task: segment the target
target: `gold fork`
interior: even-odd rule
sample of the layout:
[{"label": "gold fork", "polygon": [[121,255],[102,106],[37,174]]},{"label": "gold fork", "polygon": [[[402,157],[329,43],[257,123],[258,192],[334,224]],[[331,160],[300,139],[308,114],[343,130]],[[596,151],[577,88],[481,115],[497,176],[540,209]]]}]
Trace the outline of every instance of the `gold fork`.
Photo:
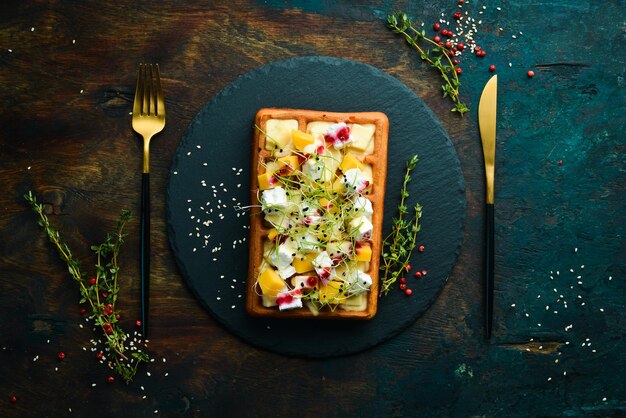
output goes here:
[{"label": "gold fork", "polygon": [[165,123],[165,115],[164,98],[161,86],[159,66],[150,64],[140,65],[137,74],[137,81],[132,116],[132,128],[143,137],[143,165],[141,199],[141,327],[143,338],[147,337],[148,325],[149,299],[150,257],[150,204],[149,181],[149,148],[151,137],[163,130]]}]

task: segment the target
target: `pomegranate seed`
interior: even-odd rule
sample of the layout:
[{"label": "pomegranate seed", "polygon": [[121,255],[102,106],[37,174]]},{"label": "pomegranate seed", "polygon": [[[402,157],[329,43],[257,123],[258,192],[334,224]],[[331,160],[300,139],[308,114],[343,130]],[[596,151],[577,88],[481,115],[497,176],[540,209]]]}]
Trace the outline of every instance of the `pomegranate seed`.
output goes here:
[{"label": "pomegranate seed", "polygon": [[455,59],[453,60],[452,61],[453,65],[457,65],[459,64],[459,60]]},{"label": "pomegranate seed", "polygon": [[424,245],[420,245],[418,248],[419,253],[420,252],[424,252],[425,248],[425,246]]},{"label": "pomegranate seed", "polygon": [[461,12],[456,12],[457,13],[454,13],[453,17],[455,18],[453,19],[460,20],[462,16]]},{"label": "pomegranate seed", "polygon": [[559,160],[557,164],[559,165],[557,166],[562,166],[563,165],[563,161],[561,160]]},{"label": "pomegranate seed", "polygon": [[415,273],[414,276],[419,279],[420,278],[422,277],[421,271],[420,273],[419,271]]},{"label": "pomegranate seed", "polygon": [[427,270],[422,270],[422,276],[426,276],[427,274]]},{"label": "pomegranate seed", "polygon": [[57,354],[57,358],[60,360],[64,360],[65,358],[65,354],[64,352],[60,352]]},{"label": "pomegranate seed", "polygon": [[110,384],[114,383],[115,379],[115,377],[113,376],[108,376],[106,380],[108,381],[106,382]]},{"label": "pomegranate seed", "polygon": [[463,51],[465,47],[466,46],[462,43],[458,43],[457,46],[456,46],[459,51]]},{"label": "pomegranate seed", "polygon": [[534,75],[534,71],[530,70],[529,70],[527,74],[528,77],[530,78],[534,77],[535,73]]},{"label": "pomegranate seed", "polygon": [[90,285],[95,285],[96,283],[96,278],[94,277],[90,278],[89,281]]},{"label": "pomegranate seed", "polygon": [[412,290],[410,289],[406,289],[405,292],[406,295],[409,296],[412,294]]},{"label": "pomegranate seed", "polygon": [[404,290],[406,289],[406,285],[405,283],[401,283],[399,286],[400,290]]},{"label": "pomegranate seed", "polygon": [[102,359],[103,358],[103,354],[102,352],[98,352],[96,355],[97,360],[98,359]]},{"label": "pomegranate seed", "polygon": [[137,327],[141,327],[142,325],[142,324],[141,320],[137,320],[135,324],[136,324]]},{"label": "pomegranate seed", "polygon": [[462,69],[460,67],[456,67],[458,68],[455,68],[455,72],[460,75],[461,73],[462,75]]},{"label": "pomegranate seed", "polygon": [[399,279],[400,283],[404,283],[402,284],[406,283],[406,279],[407,278],[403,277]]},{"label": "pomegranate seed", "polygon": [[440,36],[436,36],[432,39],[437,43],[439,43],[441,40]]},{"label": "pomegranate seed", "polygon": [[440,27],[440,24],[438,23],[434,23],[433,26],[433,30],[435,31],[439,31]]},{"label": "pomegranate seed", "polygon": [[17,397],[15,395],[11,395],[9,398],[10,403],[16,403],[17,401]]},{"label": "pomegranate seed", "polygon": [[496,70],[496,66],[492,64],[492,65],[489,66],[489,70],[490,72],[494,72]]}]

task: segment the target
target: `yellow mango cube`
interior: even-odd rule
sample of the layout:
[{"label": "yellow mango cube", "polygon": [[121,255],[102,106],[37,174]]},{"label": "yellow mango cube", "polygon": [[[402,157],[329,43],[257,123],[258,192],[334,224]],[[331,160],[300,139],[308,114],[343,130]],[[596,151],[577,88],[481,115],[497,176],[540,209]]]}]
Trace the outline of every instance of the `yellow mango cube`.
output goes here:
[{"label": "yellow mango cube", "polygon": [[308,254],[306,255],[301,255],[294,257],[292,264],[297,273],[301,273],[308,272],[314,270],[314,265],[313,267],[312,262],[315,258],[316,254]]},{"label": "yellow mango cube", "polygon": [[315,139],[312,134],[306,133],[296,130],[292,130],[291,135],[292,141],[296,149],[302,152],[304,152],[305,147],[309,145],[313,145],[315,143]]},{"label": "yellow mango cube", "polygon": [[299,164],[298,156],[294,155],[283,157],[277,159],[278,166],[278,170],[277,170],[280,175],[285,176],[293,174],[296,170]]},{"label": "yellow mango cube", "polygon": [[319,201],[320,206],[326,211],[329,213],[333,214],[338,212],[340,208],[331,201],[326,198],[321,198]]},{"label": "yellow mango cube", "polygon": [[371,261],[372,253],[372,249],[370,245],[362,245],[358,247],[357,247],[355,251],[356,253],[354,260],[360,262],[367,262]]},{"label": "yellow mango cube", "polygon": [[277,182],[275,177],[273,173],[267,172],[264,173],[257,176],[258,180],[259,188],[261,190],[265,190],[269,189],[274,188]]},{"label": "yellow mango cube", "polygon": [[338,178],[337,178],[333,184],[331,189],[333,193],[341,193],[345,192],[346,188],[345,187],[345,183],[342,182],[342,177]]},{"label": "yellow mango cube", "polygon": [[325,285],[320,285],[318,291],[319,302],[325,303],[339,304],[343,302],[346,298],[342,295],[342,291],[343,283],[336,281],[330,281]]},{"label": "yellow mango cube", "polygon": [[362,162],[353,154],[347,153],[344,157],[339,167],[340,170],[345,173],[347,171],[354,168],[358,168],[359,170],[363,171],[364,167]]},{"label": "yellow mango cube", "polygon": [[286,283],[278,274],[272,267],[268,267],[264,270],[263,270],[259,276],[257,281],[262,291],[263,295],[274,298],[286,287]]},{"label": "yellow mango cube", "polygon": [[269,241],[274,241],[278,234],[278,232],[276,228],[273,228],[269,230],[267,237]]}]

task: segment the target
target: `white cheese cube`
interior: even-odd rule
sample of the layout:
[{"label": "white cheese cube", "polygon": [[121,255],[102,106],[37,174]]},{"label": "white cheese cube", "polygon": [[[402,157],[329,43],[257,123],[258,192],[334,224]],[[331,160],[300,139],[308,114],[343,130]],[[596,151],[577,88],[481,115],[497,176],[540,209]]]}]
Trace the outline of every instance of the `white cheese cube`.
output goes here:
[{"label": "white cheese cube", "polygon": [[361,193],[368,187],[370,183],[366,180],[364,175],[362,171],[358,168],[354,168],[346,171],[340,181],[345,185],[346,190],[346,194],[350,195],[356,193]]},{"label": "white cheese cube", "polygon": [[286,280],[296,274],[296,272],[295,268],[291,265],[288,266],[284,268],[279,268],[277,271],[280,277]]},{"label": "white cheese cube", "polygon": [[293,309],[302,308],[301,292],[299,291],[291,291],[279,293],[276,298],[276,302],[278,305],[280,311]]},{"label": "white cheese cube", "polygon": [[363,196],[358,195],[353,198],[353,208],[355,213],[360,215],[365,216],[370,220],[373,214],[373,209],[371,201]]},{"label": "white cheese cube", "polygon": [[332,268],[333,264],[332,260],[326,251],[322,251],[312,262],[312,264],[321,281],[325,284],[328,282],[333,274],[333,270]]},{"label": "white cheese cube", "polygon": [[365,240],[371,239],[371,235],[373,230],[373,226],[369,219],[365,216],[360,216],[355,218],[349,222],[349,227],[350,235],[354,237],[357,242]]},{"label": "white cheese cube", "polygon": [[270,263],[278,269],[284,269],[290,266],[293,260],[293,255],[295,252],[293,246],[288,239],[285,243],[281,244],[276,248],[271,251],[269,258]]},{"label": "white cheese cube", "polygon": [[263,191],[261,198],[261,202],[264,213],[269,213],[275,209],[282,209],[286,208],[288,204],[288,200],[286,191],[282,186],[277,186],[277,187]]}]

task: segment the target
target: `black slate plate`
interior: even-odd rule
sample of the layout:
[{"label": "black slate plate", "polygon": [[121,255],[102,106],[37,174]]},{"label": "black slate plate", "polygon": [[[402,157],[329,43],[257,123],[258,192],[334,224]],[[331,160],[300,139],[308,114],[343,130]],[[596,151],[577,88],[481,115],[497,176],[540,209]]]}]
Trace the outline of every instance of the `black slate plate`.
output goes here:
[{"label": "black slate plate", "polygon": [[[167,199],[167,209],[170,243],[183,276],[196,297],[223,326],[242,339],[256,346],[283,354],[318,358],[359,352],[391,338],[416,320],[431,304],[444,286],[460,251],[466,208],[463,177],[457,155],[446,133],[428,107],[410,90],[395,78],[365,64],[331,57],[300,57],[269,64],[238,78],[207,103],[192,122],[177,151],[170,175]],[[285,107],[343,112],[382,111],[390,118],[390,128],[387,187],[384,232],[388,232],[399,201],[399,193],[406,161],[415,152],[421,157],[410,185],[409,208],[416,200],[424,206],[419,242],[427,247],[423,253],[415,252],[411,263],[414,269],[427,269],[427,277],[417,281],[412,275],[406,279],[414,294],[409,298],[398,290],[381,299],[376,317],[369,321],[340,322],[308,320],[273,320],[249,318],[244,310],[245,284],[248,271],[248,213],[234,207],[249,205],[250,144],[255,113],[261,107]]]}]

